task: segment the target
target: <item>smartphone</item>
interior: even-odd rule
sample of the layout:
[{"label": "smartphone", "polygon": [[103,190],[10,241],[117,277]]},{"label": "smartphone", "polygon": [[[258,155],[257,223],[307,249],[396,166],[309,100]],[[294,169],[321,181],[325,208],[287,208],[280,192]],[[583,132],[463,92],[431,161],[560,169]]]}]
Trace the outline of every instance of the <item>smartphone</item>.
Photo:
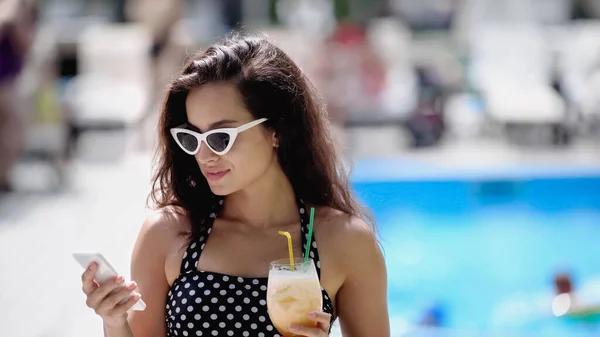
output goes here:
[{"label": "smartphone", "polygon": [[[92,262],[96,262],[98,266],[96,273],[94,278],[99,285],[119,275],[103,255],[97,252],[74,252],[72,254],[74,258],[79,264],[82,268],[87,269]],[[132,310],[142,311],[146,309],[146,305],[141,298],[129,309]],[[128,298],[124,298],[121,302],[122,303],[128,300]]]}]

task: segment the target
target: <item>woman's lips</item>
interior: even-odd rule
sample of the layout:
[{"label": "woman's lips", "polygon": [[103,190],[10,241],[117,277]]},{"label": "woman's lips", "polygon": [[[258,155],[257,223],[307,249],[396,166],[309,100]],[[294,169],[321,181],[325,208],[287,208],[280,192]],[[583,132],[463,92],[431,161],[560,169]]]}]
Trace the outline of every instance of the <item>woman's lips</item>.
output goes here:
[{"label": "woman's lips", "polygon": [[215,181],[219,180],[225,176],[231,170],[210,170],[206,171],[206,177],[208,180]]}]

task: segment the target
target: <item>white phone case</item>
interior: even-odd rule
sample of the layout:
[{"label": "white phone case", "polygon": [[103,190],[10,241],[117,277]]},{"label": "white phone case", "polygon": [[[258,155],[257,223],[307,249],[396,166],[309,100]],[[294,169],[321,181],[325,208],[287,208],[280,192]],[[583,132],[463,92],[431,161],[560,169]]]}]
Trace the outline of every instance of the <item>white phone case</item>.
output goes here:
[{"label": "white phone case", "polygon": [[[72,255],[82,268],[87,269],[92,262],[96,262],[98,266],[94,279],[100,284],[101,284],[114,277],[118,275],[116,271],[110,264],[102,254],[95,252],[73,252]],[[141,298],[129,309],[132,310],[142,311],[146,309],[146,305]],[[121,303],[125,302],[129,298],[125,298]]]}]

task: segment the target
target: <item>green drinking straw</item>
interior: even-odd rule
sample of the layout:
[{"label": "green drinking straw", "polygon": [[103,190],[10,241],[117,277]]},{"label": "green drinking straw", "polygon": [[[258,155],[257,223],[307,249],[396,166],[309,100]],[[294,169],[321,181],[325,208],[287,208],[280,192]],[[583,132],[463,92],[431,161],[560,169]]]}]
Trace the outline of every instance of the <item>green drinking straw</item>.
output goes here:
[{"label": "green drinking straw", "polygon": [[314,216],[314,211],[315,211],[313,207],[311,207],[309,225],[309,229],[308,234],[306,251],[304,259],[304,262],[308,262],[310,248],[311,246],[311,241],[313,232]]}]

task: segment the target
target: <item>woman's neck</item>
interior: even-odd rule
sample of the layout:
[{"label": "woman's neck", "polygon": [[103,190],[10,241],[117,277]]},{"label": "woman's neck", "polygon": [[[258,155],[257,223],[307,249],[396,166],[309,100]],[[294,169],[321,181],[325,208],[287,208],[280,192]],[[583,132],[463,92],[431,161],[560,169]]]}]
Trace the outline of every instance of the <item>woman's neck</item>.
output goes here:
[{"label": "woman's neck", "polygon": [[262,228],[276,227],[298,221],[299,216],[296,198],[293,188],[288,178],[278,165],[272,165],[264,175],[244,189],[227,196],[226,195],[223,211],[223,216],[227,218],[236,220],[251,227]]}]

